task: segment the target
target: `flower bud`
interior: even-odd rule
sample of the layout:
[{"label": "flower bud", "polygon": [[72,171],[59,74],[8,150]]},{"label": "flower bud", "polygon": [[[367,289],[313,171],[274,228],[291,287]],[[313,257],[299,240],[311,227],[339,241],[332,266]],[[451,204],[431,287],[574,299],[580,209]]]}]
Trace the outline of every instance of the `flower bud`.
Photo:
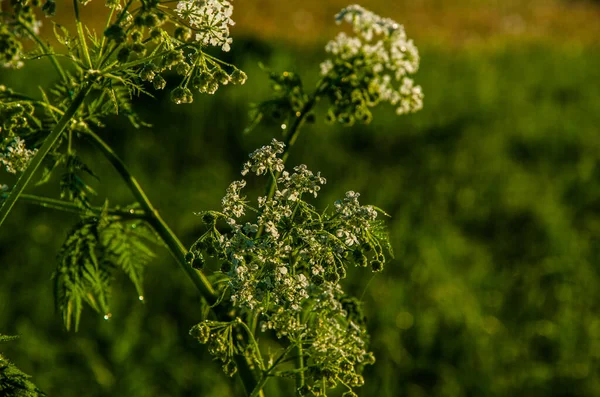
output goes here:
[{"label": "flower bud", "polygon": [[128,47],[124,47],[118,52],[117,56],[117,60],[122,63],[124,63],[128,61],[131,51]]},{"label": "flower bud", "polygon": [[51,17],[55,16],[56,12],[56,4],[54,0],[48,0],[43,4],[42,9],[43,13],[44,12],[47,17]]},{"label": "flower bud", "polygon": [[188,88],[184,87],[177,87],[172,91],[171,96],[172,101],[176,103],[177,104],[188,103],[192,103],[193,101],[193,96],[191,92]]},{"label": "flower bud", "polygon": [[231,80],[233,84],[238,85],[242,85],[246,83],[247,77],[246,73],[239,69],[235,69],[231,75]]},{"label": "flower bud", "polygon": [[104,36],[111,40],[115,41],[117,43],[122,43],[126,39],[126,35],[122,27],[116,24],[113,24],[106,29],[104,33]]},{"label": "flower bud", "polygon": [[154,89],[159,90],[165,89],[167,81],[160,75],[158,75],[154,78],[153,83]]},{"label": "flower bud", "polygon": [[153,63],[149,63],[145,65],[144,66],[140,73],[140,77],[142,80],[149,81],[153,81],[156,75],[157,70],[158,68]]}]

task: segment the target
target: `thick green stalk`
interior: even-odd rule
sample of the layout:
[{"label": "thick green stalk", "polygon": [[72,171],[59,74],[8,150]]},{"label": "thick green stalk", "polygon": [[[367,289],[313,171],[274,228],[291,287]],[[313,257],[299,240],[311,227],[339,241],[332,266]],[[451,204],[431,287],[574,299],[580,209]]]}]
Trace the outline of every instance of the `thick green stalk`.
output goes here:
[{"label": "thick green stalk", "polygon": [[62,116],[50,134],[45,140],[43,144],[38,150],[26,169],[17,181],[10,194],[0,209],[0,226],[1,226],[12,208],[31,180],[34,174],[40,166],[46,156],[55,146],[66,127],[83,103],[87,95],[90,91],[93,85],[92,81],[87,81],[83,83],[81,88],[71,104]]},{"label": "thick green stalk", "polygon": [[192,268],[185,258],[187,250],[171,230],[162,218],[157,210],[152,204],[138,182],[117,154],[96,134],[92,131],[88,131],[87,135],[110,162],[126,183],[137,200],[147,214],[149,221],[163,240],[178,263],[186,273],[210,305],[214,304],[217,298],[216,294],[212,286],[204,274]]}]

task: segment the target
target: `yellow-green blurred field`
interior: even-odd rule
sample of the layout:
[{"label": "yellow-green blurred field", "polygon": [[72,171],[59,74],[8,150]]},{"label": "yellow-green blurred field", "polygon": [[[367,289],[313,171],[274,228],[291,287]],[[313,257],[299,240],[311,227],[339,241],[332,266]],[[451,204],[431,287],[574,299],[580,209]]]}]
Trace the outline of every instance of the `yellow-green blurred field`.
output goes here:
[{"label": "yellow-green blurred field", "polygon": [[[541,0],[456,0],[452,1],[434,0],[401,1],[387,0],[367,0],[359,3],[365,7],[401,22],[417,43],[435,43],[441,45],[456,46],[475,45],[486,46],[518,40],[523,41],[549,40],[556,44],[600,45],[600,6],[597,1]],[[286,42],[304,46],[320,44],[338,30],[332,22],[333,16],[348,3],[342,0],[315,0],[293,1],[263,0],[247,1],[235,0],[236,26],[232,29],[235,35],[250,35],[264,40]],[[102,2],[90,2],[82,11],[82,16],[101,32],[103,27],[102,15],[106,10]],[[59,2],[59,11],[64,10],[58,21],[69,24],[71,13],[70,1]]]},{"label": "yellow-green blurred field", "polygon": [[[372,125],[346,128],[322,124],[326,108],[317,109],[318,123],[308,127],[290,158],[291,164],[305,163],[328,178],[318,204],[331,203],[348,190],[360,191],[364,200],[386,210],[396,258],[381,275],[365,280],[364,273],[350,272],[345,288],[364,298],[377,363],[368,370],[361,397],[407,397],[600,396],[600,22],[600,3],[589,1],[396,1],[370,0],[361,4],[402,23],[421,51],[421,69],[415,79],[425,91],[425,109],[417,114],[398,118],[390,107],[376,110]],[[199,315],[197,293],[166,253],[148,267],[145,306],[125,280],[116,280],[113,317],[107,322],[88,310],[78,334],[67,333],[53,308],[51,276],[57,252],[75,218],[20,203],[0,233],[0,333],[21,335],[20,342],[3,345],[2,350],[52,396],[232,396],[240,390],[187,334]],[[235,1],[234,46],[227,59],[242,67],[250,77],[245,87],[227,87],[214,96],[199,98],[190,106],[176,106],[159,92],[156,99],[141,98],[137,109],[154,127],[136,130],[120,120],[111,120],[101,133],[121,153],[165,218],[186,244],[191,244],[203,228],[195,212],[216,207],[229,182],[235,179],[248,152],[279,134],[278,122],[265,123],[253,135],[242,136],[250,104],[269,97],[268,81],[258,61],[275,70],[293,70],[306,78],[307,88],[316,81],[325,42],[338,31],[332,16],[347,3],[339,1]],[[100,176],[98,204],[108,194],[112,203],[127,204],[131,197],[100,157],[84,149],[83,154]],[[38,65],[18,72],[0,71],[0,82],[33,93],[54,76],[42,60]],[[100,1],[94,0],[81,11],[101,31],[101,22],[93,18],[105,9]],[[290,384],[270,384],[266,396],[289,396]],[[40,191],[56,195],[56,189],[44,188]]]}]

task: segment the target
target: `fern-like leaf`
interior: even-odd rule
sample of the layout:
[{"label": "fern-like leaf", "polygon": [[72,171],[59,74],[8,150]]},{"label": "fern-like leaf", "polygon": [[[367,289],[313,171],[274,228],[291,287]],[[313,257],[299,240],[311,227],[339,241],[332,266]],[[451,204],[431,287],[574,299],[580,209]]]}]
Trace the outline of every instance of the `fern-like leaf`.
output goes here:
[{"label": "fern-like leaf", "polygon": [[139,221],[126,221],[108,217],[106,211],[98,217],[85,217],[69,234],[60,252],[58,268],[54,275],[56,306],[62,314],[65,325],[68,330],[72,328],[78,329],[84,302],[96,311],[106,315],[109,311],[110,286],[114,269],[121,269],[133,283],[140,297],[143,297],[143,272],[147,263],[155,256],[147,244],[155,240],[152,230],[146,223]]},{"label": "fern-like leaf", "polygon": [[121,269],[129,278],[134,285],[139,296],[143,297],[143,272],[146,265],[155,255],[152,250],[148,247],[147,243],[152,240],[152,234],[146,229],[148,228],[144,223],[136,222],[128,223],[113,223],[102,232],[102,244],[107,254],[105,260],[109,261],[115,266]]},{"label": "fern-like leaf", "polygon": [[[30,376],[24,373],[2,355],[0,353],[0,396],[9,397],[39,397],[46,395],[29,380]],[[0,335],[0,342],[10,341],[15,339],[18,337],[12,336]]]},{"label": "fern-like leaf", "polygon": [[69,234],[59,254],[59,265],[54,275],[55,283],[55,295],[57,307],[62,313],[66,328],[70,330],[74,322],[74,329],[78,329],[81,314],[84,302],[89,304],[95,311],[108,313],[108,299],[111,275],[111,270],[108,263],[98,260],[98,253],[102,248],[99,243],[99,237],[102,229],[106,227],[106,220],[101,216],[84,218]]}]

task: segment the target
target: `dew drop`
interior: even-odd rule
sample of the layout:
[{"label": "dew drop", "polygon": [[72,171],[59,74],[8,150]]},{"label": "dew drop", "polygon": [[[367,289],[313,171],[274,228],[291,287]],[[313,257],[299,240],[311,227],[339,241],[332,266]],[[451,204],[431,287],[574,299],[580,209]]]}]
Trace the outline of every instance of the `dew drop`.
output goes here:
[{"label": "dew drop", "polygon": [[112,314],[110,313],[108,313],[104,315],[104,319],[107,320],[109,320],[112,316]]},{"label": "dew drop", "polygon": [[287,127],[287,125],[286,124],[282,124],[281,127],[281,129],[285,130]]},{"label": "dew drop", "polygon": [[145,300],[144,299],[144,296],[141,295],[137,298],[141,301]]}]

